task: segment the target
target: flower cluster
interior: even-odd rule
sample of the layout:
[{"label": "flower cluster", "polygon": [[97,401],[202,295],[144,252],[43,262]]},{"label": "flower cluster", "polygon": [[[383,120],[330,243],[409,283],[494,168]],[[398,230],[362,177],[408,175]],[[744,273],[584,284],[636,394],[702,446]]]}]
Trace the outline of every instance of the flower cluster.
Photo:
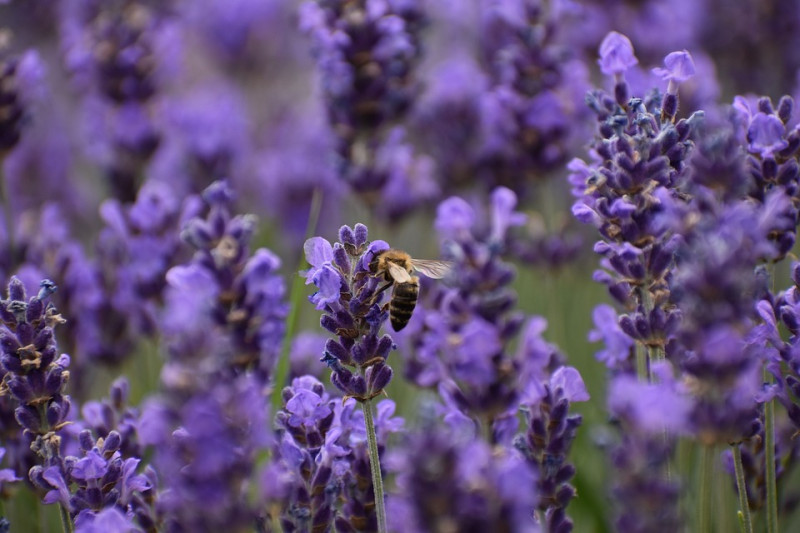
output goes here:
[{"label": "flower cluster", "polygon": [[147,3],[140,0],[96,4],[92,2],[70,2],[65,4],[61,20],[62,49],[67,69],[72,73],[77,86],[87,94],[84,101],[87,127],[92,133],[96,157],[101,161],[113,196],[123,202],[132,202],[143,180],[142,173],[159,143],[160,135],[152,114],[152,105],[158,91],[156,69],[159,58],[155,43],[161,15]]},{"label": "flower cluster", "polygon": [[[373,205],[379,197],[389,204],[381,211],[394,219],[436,193],[430,162],[425,158],[416,156],[405,138],[405,129],[398,125],[407,113],[419,91],[413,73],[421,49],[419,33],[425,17],[417,0],[397,2],[387,0],[355,2],[336,0],[304,3],[301,15],[301,28],[313,38],[313,52],[317,61],[328,117],[336,139],[340,173],[356,192],[369,193],[363,197]],[[394,200],[401,191],[408,205],[394,205]]]},{"label": "flower cluster", "polygon": [[332,245],[322,237],[312,237],[304,245],[307,262],[312,266],[305,273],[307,285],[313,283],[319,290],[309,299],[323,315],[319,324],[337,337],[326,342],[324,361],[332,371],[331,381],[347,396],[365,402],[381,394],[392,378],[392,370],[385,360],[395,345],[388,334],[380,335],[380,329],[390,314],[381,305],[382,292],[392,285],[372,271],[370,265],[377,255],[389,249],[389,244],[380,240],[368,242],[368,229],[361,223],[353,228],[344,225],[339,232],[339,241]]},{"label": "flower cluster", "polygon": [[559,14],[539,0],[505,0],[497,2],[483,2],[481,17],[481,52],[488,67],[491,86],[482,102],[485,113],[482,118],[485,138],[479,152],[478,171],[488,175],[487,183],[509,187],[524,197],[531,184],[562,165],[575,150],[576,134],[582,130],[582,118],[587,114],[581,100],[588,87],[588,73],[584,64],[575,58],[573,50],[560,42]]},{"label": "flower cluster", "polygon": [[[294,379],[282,392],[284,407],[275,415],[280,437],[276,439],[276,461],[264,472],[263,489],[272,505],[277,505],[280,521],[286,531],[300,531],[309,529],[326,530],[334,523],[337,531],[367,531],[376,529],[375,504],[363,418],[357,409],[355,400],[339,401],[329,396],[320,382],[309,375]],[[381,453],[386,445],[389,435],[402,429],[403,419],[393,417],[395,406],[391,400],[382,400],[377,406],[378,445]]]},{"label": "flower cluster", "polygon": [[284,303],[285,287],[283,280],[277,273],[281,265],[280,259],[267,249],[261,248],[250,254],[250,244],[257,221],[253,215],[232,215],[233,191],[224,181],[214,183],[204,191],[203,198],[208,207],[207,218],[193,218],[186,223],[181,236],[197,251],[190,263],[172,268],[165,276],[168,283],[162,326],[169,343],[170,359],[162,375],[168,387],[185,388],[190,382],[189,390],[202,390],[200,384],[216,375],[254,370],[266,385],[269,381],[277,358],[287,310]]},{"label": "flower cluster", "polygon": [[480,531],[493,530],[527,532],[541,531],[531,515],[537,504],[536,474],[519,454],[509,449],[496,450],[469,432],[458,432],[442,425],[440,421],[428,420],[421,429],[407,435],[391,461],[391,468],[397,475],[397,491],[391,494],[388,504],[390,517],[389,530],[397,532],[453,531]]},{"label": "flower cluster", "polygon": [[65,322],[47,300],[57,287],[49,280],[42,281],[39,293],[27,301],[25,288],[20,280],[14,276],[8,286],[8,298],[2,301],[0,312],[4,327],[0,335],[0,344],[2,348],[2,393],[14,399],[17,405],[14,415],[23,431],[21,438],[23,442],[30,445],[45,462],[58,460],[60,453],[60,432],[66,424],[71,405],[70,398],[63,392],[69,377],[69,355],[58,353],[55,338],[54,327]]},{"label": "flower cluster", "polygon": [[[572,212],[582,222],[593,225],[603,238],[593,248],[602,258],[602,270],[595,272],[595,280],[607,285],[609,293],[630,312],[618,319],[623,332],[648,349],[667,350],[678,318],[677,312],[669,301],[667,283],[679,238],[670,226],[662,220],[662,200],[671,198],[686,175],[687,161],[693,143],[691,137],[701,112],[674,123],[676,109],[663,107],[670,101],[677,106],[674,89],[661,101],[660,96],[628,99],[628,87],[622,74],[636,61],[630,42],[621,34],[610,34],[601,45],[601,66],[604,72],[616,75],[615,98],[597,90],[587,95],[587,101],[598,117],[598,135],[591,149],[591,165],[577,158],[570,163],[570,181],[577,199]],[[618,346],[625,351],[606,358],[606,364],[615,363],[620,370],[633,370],[628,342]],[[596,317],[616,322],[616,317],[604,312]],[[607,330],[608,323],[598,324],[598,330]]]},{"label": "flower cluster", "polygon": [[83,430],[78,439],[81,449],[81,457],[66,456],[56,464],[47,467],[35,466],[30,470],[30,478],[35,487],[45,491],[44,503],[58,503],[74,517],[75,525],[79,531],[87,524],[95,522],[101,515],[114,508],[123,515],[125,527],[129,530],[139,526],[147,530],[153,530],[156,520],[154,511],[151,507],[154,470],[145,474],[135,473],[141,459],[130,457],[123,459],[121,452],[122,438],[116,431],[111,431],[106,437],[93,440],[90,430]]}]

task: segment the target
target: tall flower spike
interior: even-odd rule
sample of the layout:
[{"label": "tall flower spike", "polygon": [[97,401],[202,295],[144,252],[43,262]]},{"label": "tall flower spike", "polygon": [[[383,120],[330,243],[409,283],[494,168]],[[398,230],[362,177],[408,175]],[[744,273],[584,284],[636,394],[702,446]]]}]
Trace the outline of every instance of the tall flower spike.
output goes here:
[{"label": "tall flower spike", "polygon": [[62,48],[67,66],[85,96],[83,104],[87,129],[94,130],[94,155],[99,159],[108,180],[112,196],[124,203],[133,202],[142,181],[143,171],[159,144],[161,135],[152,114],[152,105],[158,95],[157,68],[161,59],[155,46],[162,19],[158,10],[141,0],[131,0],[124,2],[76,2],[65,4],[61,19]]},{"label": "tall flower spike", "polygon": [[168,271],[164,310],[160,323],[167,347],[167,358],[161,373],[163,396],[150,400],[143,410],[137,429],[141,444],[155,446],[154,462],[165,490],[158,503],[168,530],[217,531],[225,527],[248,528],[256,523],[258,512],[246,495],[247,486],[256,467],[256,458],[269,444],[268,410],[264,390],[269,387],[277,352],[283,338],[285,312],[283,280],[276,272],[280,265],[278,258],[265,248],[250,253],[250,241],[256,228],[253,215],[232,215],[233,192],[225,182],[216,182],[204,191],[203,198],[208,208],[206,218],[195,217],[186,224],[182,237],[197,250],[189,264],[174,267]]},{"label": "tall flower spike", "polygon": [[8,299],[2,301],[0,308],[0,318],[6,326],[0,335],[2,350],[0,360],[4,374],[2,381],[2,391],[16,400],[18,405],[15,411],[16,420],[23,429],[23,437],[40,456],[45,465],[60,458],[60,433],[66,424],[71,404],[70,399],[63,391],[70,375],[68,370],[70,359],[65,353],[58,357],[54,328],[65,321],[47,301],[57,287],[49,280],[42,280],[40,293],[27,301],[24,286],[18,278],[13,276],[8,286]]},{"label": "tall flower spike", "polygon": [[562,22],[554,11],[539,0],[502,0],[491,2],[480,2],[480,51],[487,65],[491,84],[480,98],[481,128],[483,137],[477,151],[474,174],[483,178],[490,190],[500,185],[510,188],[525,201],[539,193],[530,184],[543,181],[554,171],[558,170],[577,149],[584,122],[588,115],[581,103],[589,84],[586,66],[574,56],[573,49],[560,43]]},{"label": "tall flower spike", "polygon": [[[431,164],[427,158],[416,156],[411,145],[405,139],[405,129],[399,125],[416,98],[418,90],[413,74],[420,52],[419,34],[424,18],[420,3],[416,0],[400,2],[378,1],[316,0],[304,3],[301,9],[301,28],[311,36],[329,121],[336,137],[339,173],[374,209],[378,199],[389,204],[383,209],[376,209],[376,213],[395,219],[438,192],[433,180]],[[397,205],[398,195],[395,191],[402,191],[403,205]],[[394,195],[385,189],[394,189]]]},{"label": "tall flower spike", "polygon": [[[271,377],[285,329],[284,321],[287,312],[284,280],[276,273],[281,265],[280,259],[268,249],[261,248],[250,254],[250,242],[257,225],[254,215],[232,215],[233,191],[225,181],[212,183],[204,192],[203,198],[209,209],[206,219],[196,217],[186,223],[182,235],[185,241],[197,250],[191,263],[172,268],[167,274],[168,287],[164,312],[164,329],[168,339],[171,357],[162,376],[176,386],[185,379],[196,383],[189,388],[195,389],[216,374],[234,374],[252,370],[267,384]],[[191,361],[205,360],[202,373]]]},{"label": "tall flower spike", "polygon": [[389,530],[393,532],[421,533],[431,531],[513,531],[523,533],[539,532],[540,528],[531,515],[537,504],[536,474],[515,450],[502,447],[493,447],[469,434],[451,431],[429,415],[421,428],[406,434],[402,445],[397,447],[391,462],[391,470],[397,474],[396,488],[389,496]]},{"label": "tall flower spike", "polygon": [[370,271],[370,264],[377,255],[389,249],[389,245],[382,240],[367,242],[367,227],[358,223],[354,228],[343,226],[339,232],[339,241],[332,245],[322,237],[314,237],[306,241],[304,248],[307,260],[312,267],[305,272],[307,284],[313,283],[319,290],[309,298],[323,314],[320,324],[337,337],[327,341],[323,360],[332,371],[331,381],[347,396],[365,402],[379,395],[391,380],[392,370],[385,361],[395,345],[389,335],[380,335],[380,329],[388,317],[388,311],[381,306],[382,288],[387,283]]}]

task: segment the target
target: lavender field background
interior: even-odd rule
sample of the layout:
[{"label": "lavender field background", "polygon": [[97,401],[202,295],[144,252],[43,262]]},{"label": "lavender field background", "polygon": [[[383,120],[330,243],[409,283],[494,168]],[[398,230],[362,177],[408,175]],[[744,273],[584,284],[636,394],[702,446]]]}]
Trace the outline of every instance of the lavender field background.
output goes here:
[{"label": "lavender field background", "polygon": [[[0,517],[2,531],[570,532],[792,531],[800,524],[797,461],[800,442],[800,271],[795,244],[800,198],[800,1],[380,0],[0,0],[0,281]],[[443,280],[420,276],[419,301],[405,329],[393,331],[388,308],[392,290],[369,264],[389,248],[452,263]]]}]

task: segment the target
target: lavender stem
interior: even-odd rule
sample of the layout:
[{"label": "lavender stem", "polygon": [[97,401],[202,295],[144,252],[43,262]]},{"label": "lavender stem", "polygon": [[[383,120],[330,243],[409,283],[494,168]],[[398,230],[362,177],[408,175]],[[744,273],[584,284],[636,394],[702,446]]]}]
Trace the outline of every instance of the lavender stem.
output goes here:
[{"label": "lavender stem", "polygon": [[732,447],[737,487],[740,509],[738,514],[743,533],[752,533],[752,524],[751,517],[747,495],[746,486],[742,462],[741,450],[739,444],[734,444]]},{"label": "lavender stem", "polygon": [[381,473],[378,449],[375,428],[373,418],[372,400],[362,402],[365,421],[369,452],[370,466],[373,484],[375,504],[375,509],[378,525],[378,533],[384,533],[387,531],[382,478]]},{"label": "lavender stem", "polygon": [[73,533],[74,529],[69,513],[64,507],[63,505],[59,505],[60,514],[62,529],[64,533]]},{"label": "lavender stem", "polygon": [[767,529],[768,533],[778,533],[777,495],[775,461],[774,420],[774,400],[769,400],[765,406],[765,449],[766,491],[767,507],[766,511],[767,517]]},{"label": "lavender stem", "polygon": [[713,476],[714,445],[703,445],[702,447],[700,460],[701,464],[699,470],[700,474],[699,495],[698,524],[698,531],[711,531],[712,480]]}]

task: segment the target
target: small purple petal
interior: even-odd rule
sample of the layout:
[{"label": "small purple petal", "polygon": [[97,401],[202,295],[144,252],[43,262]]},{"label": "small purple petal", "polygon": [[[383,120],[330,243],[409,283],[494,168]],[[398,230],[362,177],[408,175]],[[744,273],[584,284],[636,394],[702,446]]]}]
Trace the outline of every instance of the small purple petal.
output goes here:
[{"label": "small purple petal", "polygon": [[638,59],[635,57],[632,43],[626,36],[612,30],[603,40],[600,46],[599,51],[600,58],[598,62],[603,73],[609,75],[621,74],[638,63]]}]

